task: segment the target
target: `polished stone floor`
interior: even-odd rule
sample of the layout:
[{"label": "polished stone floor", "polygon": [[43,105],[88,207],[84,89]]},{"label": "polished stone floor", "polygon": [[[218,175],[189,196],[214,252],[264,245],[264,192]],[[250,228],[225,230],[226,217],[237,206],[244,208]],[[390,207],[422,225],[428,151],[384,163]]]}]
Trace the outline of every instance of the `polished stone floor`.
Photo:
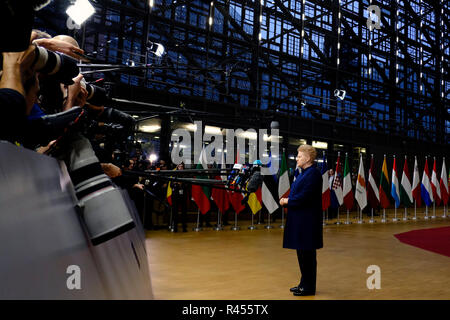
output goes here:
[{"label": "polished stone floor", "polygon": [[[147,232],[147,246],[153,290],[156,299],[256,299],[282,300],[289,299],[450,299],[450,257],[438,254],[401,243],[393,235],[417,229],[450,226],[450,218],[441,219],[442,209],[437,209],[437,219],[424,220],[422,212],[418,221],[402,221],[383,224],[379,223],[369,224],[367,216],[364,224],[339,225],[331,224],[324,227],[324,248],[318,251],[318,265],[317,294],[313,297],[295,297],[288,291],[291,286],[298,284],[299,278],[298,265],[295,250],[282,249],[283,229],[277,228],[267,230],[260,224],[257,230],[248,230],[249,221],[240,221],[241,231],[233,231],[228,227],[222,231],[206,230],[194,233],[191,225],[187,233],[171,233],[166,230],[151,231]],[[371,274],[367,274],[367,268],[372,265],[378,266],[381,272],[380,289],[368,289],[367,280]],[[390,211],[388,216],[393,216]]]}]

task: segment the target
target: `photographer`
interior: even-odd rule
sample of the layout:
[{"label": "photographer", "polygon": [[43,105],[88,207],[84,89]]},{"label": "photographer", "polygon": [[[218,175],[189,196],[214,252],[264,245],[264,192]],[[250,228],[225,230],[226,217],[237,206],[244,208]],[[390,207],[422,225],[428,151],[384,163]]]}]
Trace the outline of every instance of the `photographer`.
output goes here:
[{"label": "photographer", "polygon": [[[35,45],[30,45],[26,50],[19,52],[2,52],[3,62],[0,83],[0,108],[2,115],[0,118],[0,139],[6,140],[14,142],[22,138],[26,123],[26,117],[30,112],[33,104],[29,102],[34,100],[39,87],[36,73],[32,66],[35,56]],[[32,32],[30,43],[36,38],[37,34]]]},{"label": "photographer", "polygon": [[[188,190],[184,183],[178,182],[173,182],[172,187],[172,216],[174,229],[174,233],[178,231],[178,210],[181,205],[181,219],[182,227],[183,232],[187,232],[187,201],[188,197],[187,196]],[[177,170],[184,170],[184,164],[182,163],[177,165]]]},{"label": "photographer", "polygon": [[[86,103],[88,93],[84,84],[84,76],[79,72],[78,75],[72,79],[71,84],[64,84],[55,77],[42,77],[41,82],[42,83],[41,88],[40,106],[47,114],[51,114],[68,110],[75,106],[83,107]],[[84,54],[84,52],[79,46],[77,41],[72,37],[64,35],[59,35],[52,38],[43,38],[34,40],[33,43],[47,49],[47,50],[64,53],[64,54],[77,60],[81,58],[76,53]]]},{"label": "photographer", "polygon": [[[101,106],[96,106],[87,102],[88,94],[87,85],[82,74],[80,73],[71,80],[72,84],[65,84],[61,83],[60,79],[50,76],[47,77],[43,76],[43,85],[41,99],[41,106],[46,112],[53,113],[57,111],[66,111],[71,109],[76,106],[85,107],[90,117],[100,121],[115,121],[125,123],[123,130],[129,130],[134,124],[134,119],[131,117],[119,111]],[[78,54],[84,54],[83,50],[79,48],[77,41],[72,37],[64,35],[60,35],[53,38],[46,37],[41,39],[34,40],[34,43],[51,50],[62,52],[74,58],[79,58]],[[110,163],[101,163],[102,170],[112,179],[122,174],[120,168]],[[35,120],[40,118],[46,114],[42,112],[40,107],[36,104],[33,110],[35,112],[28,119]],[[97,94],[96,102],[106,103],[106,95]],[[49,146],[42,148],[41,146],[40,151],[47,150]],[[95,93],[90,95],[95,97]],[[50,139],[57,138],[52,136]],[[95,90],[91,88],[91,91]]]}]

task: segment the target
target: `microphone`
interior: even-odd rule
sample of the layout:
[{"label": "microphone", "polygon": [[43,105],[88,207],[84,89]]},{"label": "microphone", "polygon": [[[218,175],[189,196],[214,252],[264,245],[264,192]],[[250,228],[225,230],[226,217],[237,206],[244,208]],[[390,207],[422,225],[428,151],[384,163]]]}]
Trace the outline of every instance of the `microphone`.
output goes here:
[{"label": "microphone", "polygon": [[262,169],[259,167],[253,167],[253,173],[250,178],[247,187],[247,189],[250,193],[255,192],[256,192],[261,185],[262,187],[263,179],[263,175],[262,177],[260,170]]},{"label": "microphone", "polygon": [[240,175],[240,185],[242,189],[245,189],[245,187],[250,178],[252,173],[250,167],[246,165],[245,165],[242,170],[242,172]]},{"label": "microphone", "polygon": [[236,179],[240,176],[238,175],[241,170],[243,166],[242,164],[234,164],[234,165],[230,174],[227,178],[227,186],[229,186],[230,184],[234,184],[236,183]]}]

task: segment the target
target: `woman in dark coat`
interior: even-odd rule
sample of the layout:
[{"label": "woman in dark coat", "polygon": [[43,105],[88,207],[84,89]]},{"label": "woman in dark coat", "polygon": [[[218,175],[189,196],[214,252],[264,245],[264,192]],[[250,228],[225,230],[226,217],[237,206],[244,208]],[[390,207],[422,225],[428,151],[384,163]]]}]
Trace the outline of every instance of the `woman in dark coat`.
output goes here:
[{"label": "woman in dark coat", "polygon": [[322,224],[322,175],[316,167],[314,163],[317,154],[315,148],[309,145],[303,145],[298,148],[297,166],[303,170],[291,186],[291,190],[288,198],[281,198],[280,205],[288,207],[288,213],[284,232],[283,247],[297,250],[298,261],[302,277],[299,285],[290,289],[295,296],[315,295],[316,287],[316,275],[317,271],[316,250],[323,247]]}]

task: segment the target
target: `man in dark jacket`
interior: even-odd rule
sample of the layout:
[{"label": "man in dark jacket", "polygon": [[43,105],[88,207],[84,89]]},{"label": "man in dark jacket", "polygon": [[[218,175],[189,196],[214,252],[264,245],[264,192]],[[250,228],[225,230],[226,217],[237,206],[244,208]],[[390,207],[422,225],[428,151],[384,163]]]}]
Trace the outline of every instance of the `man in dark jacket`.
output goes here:
[{"label": "man in dark jacket", "polygon": [[280,205],[288,207],[288,213],[284,232],[283,247],[297,250],[298,261],[301,273],[301,280],[299,285],[290,289],[295,296],[315,295],[316,287],[316,275],[317,271],[316,250],[323,247],[321,198],[322,194],[322,177],[314,162],[317,154],[315,148],[309,145],[303,145],[298,148],[297,165],[302,171],[293,184],[288,198],[281,198]]}]

